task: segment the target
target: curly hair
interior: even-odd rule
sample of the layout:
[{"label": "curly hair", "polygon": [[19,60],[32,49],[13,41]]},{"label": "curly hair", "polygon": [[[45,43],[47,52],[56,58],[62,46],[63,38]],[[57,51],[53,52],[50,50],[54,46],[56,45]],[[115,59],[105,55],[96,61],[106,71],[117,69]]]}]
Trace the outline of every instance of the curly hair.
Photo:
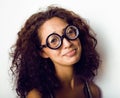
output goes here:
[{"label": "curly hair", "polygon": [[50,59],[46,59],[41,57],[39,53],[41,51],[39,47],[41,45],[40,38],[38,38],[38,30],[43,23],[48,20],[54,17],[58,17],[62,19],[69,24],[76,26],[79,30],[80,33],[79,38],[81,42],[82,50],[81,59],[74,66],[74,74],[79,77],[79,79],[89,80],[93,79],[96,74],[98,68],[100,64],[100,58],[98,52],[96,51],[96,47],[97,41],[94,34],[96,34],[91,29],[84,19],[79,16],[72,11],[59,7],[50,6],[45,10],[41,11],[34,14],[29,18],[21,29],[18,33],[18,38],[16,42],[12,47],[11,55],[12,59],[12,64],[10,68],[16,80],[16,91],[20,98],[24,98],[29,91],[35,88],[36,89],[42,93],[45,98],[51,93],[55,93],[53,92],[58,89],[61,85],[55,73],[55,70],[54,65]]}]

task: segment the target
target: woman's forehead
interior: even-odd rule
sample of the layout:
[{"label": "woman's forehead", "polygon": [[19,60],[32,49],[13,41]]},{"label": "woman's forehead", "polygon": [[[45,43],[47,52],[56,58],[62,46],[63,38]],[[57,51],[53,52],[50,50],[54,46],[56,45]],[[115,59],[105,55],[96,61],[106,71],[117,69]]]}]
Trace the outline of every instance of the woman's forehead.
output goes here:
[{"label": "woman's forehead", "polygon": [[58,34],[62,33],[62,32],[67,25],[69,25],[62,19],[57,17],[53,17],[55,18],[52,18],[46,21],[39,29],[38,34],[41,39],[45,38],[45,40],[47,36],[53,33],[58,33]]}]

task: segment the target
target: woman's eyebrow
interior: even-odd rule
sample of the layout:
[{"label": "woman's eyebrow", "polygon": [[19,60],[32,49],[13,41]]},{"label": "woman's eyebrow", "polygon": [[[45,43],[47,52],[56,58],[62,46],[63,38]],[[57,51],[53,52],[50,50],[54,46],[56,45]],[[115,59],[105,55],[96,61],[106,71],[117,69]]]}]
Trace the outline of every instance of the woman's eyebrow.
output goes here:
[{"label": "woman's eyebrow", "polygon": [[[63,35],[66,29],[69,25],[69,23],[67,26],[62,29],[62,33]],[[50,34],[54,33],[58,33],[55,31]]]}]

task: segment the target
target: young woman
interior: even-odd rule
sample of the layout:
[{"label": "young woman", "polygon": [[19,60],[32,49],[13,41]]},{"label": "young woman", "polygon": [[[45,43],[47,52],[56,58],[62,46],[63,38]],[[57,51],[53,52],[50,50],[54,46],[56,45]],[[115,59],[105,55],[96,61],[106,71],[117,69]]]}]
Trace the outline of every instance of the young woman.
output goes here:
[{"label": "young woman", "polygon": [[16,44],[13,46],[14,50],[11,54],[12,58],[13,58],[12,63],[11,69],[13,73],[13,74],[16,78],[16,91],[20,98],[101,98],[100,89],[94,84],[93,79],[99,66],[100,60],[100,58],[96,50],[96,47],[97,41],[92,31],[85,21],[78,15],[71,11],[58,7],[54,7],[50,6],[47,10],[39,12],[34,14],[28,19],[23,27],[18,33],[18,38]]}]

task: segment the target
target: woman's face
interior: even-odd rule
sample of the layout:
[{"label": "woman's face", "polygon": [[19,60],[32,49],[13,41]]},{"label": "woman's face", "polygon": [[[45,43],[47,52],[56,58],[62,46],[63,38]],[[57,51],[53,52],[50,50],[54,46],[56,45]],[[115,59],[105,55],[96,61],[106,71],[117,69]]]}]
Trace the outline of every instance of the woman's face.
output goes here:
[{"label": "woman's face", "polygon": [[[50,58],[53,62],[55,65],[56,66],[71,66],[77,62],[78,62],[79,58],[80,60],[81,52],[81,44],[79,38],[78,38],[74,40],[68,40],[65,38],[63,38],[63,43],[60,48],[59,48],[55,50],[51,49],[47,47],[42,49],[42,51],[40,53],[41,56],[45,58]],[[41,45],[46,44],[46,40],[49,35],[53,33],[56,33],[60,35],[61,37],[63,34],[63,32],[65,28],[66,28],[68,24],[63,20],[62,19],[57,17],[54,17],[48,20],[40,27],[38,33],[39,31],[38,35],[41,40]]]}]

